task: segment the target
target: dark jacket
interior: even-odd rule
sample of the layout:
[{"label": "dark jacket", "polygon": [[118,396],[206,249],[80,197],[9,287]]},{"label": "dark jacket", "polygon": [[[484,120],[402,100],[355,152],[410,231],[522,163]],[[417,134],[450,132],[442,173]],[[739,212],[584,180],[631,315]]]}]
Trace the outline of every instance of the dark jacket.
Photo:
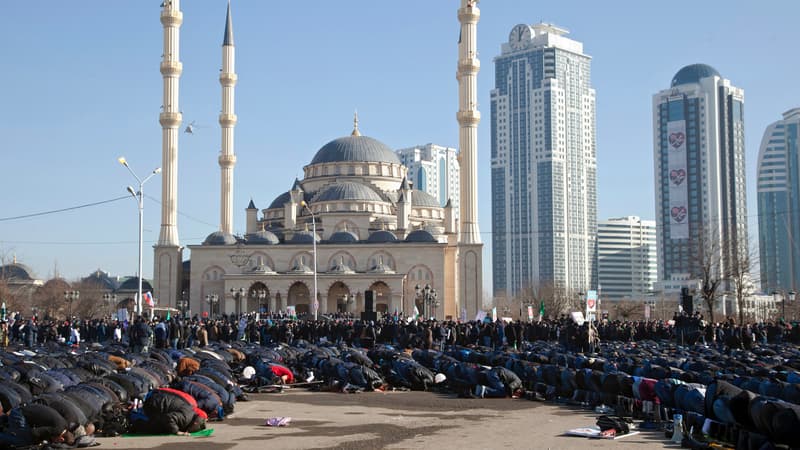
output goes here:
[{"label": "dark jacket", "polygon": [[196,431],[203,428],[197,426],[196,421],[206,414],[199,415],[202,411],[198,409],[183,397],[177,394],[164,389],[156,389],[148,396],[143,405],[143,411],[149,420],[138,430],[150,434],[174,434],[187,431]]}]

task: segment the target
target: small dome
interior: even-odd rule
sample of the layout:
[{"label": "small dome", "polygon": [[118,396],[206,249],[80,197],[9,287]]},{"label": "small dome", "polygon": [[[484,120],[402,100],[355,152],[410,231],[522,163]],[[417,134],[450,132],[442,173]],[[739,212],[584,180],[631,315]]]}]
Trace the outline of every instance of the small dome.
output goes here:
[{"label": "small dome", "polygon": [[397,156],[389,147],[377,140],[366,136],[358,135],[352,135],[336,139],[324,145],[316,154],[310,163],[311,165],[324,163],[353,161],[354,162],[383,162],[396,164],[400,164],[400,160]]},{"label": "small dome", "polygon": [[379,230],[370,234],[366,242],[373,243],[382,243],[395,242],[398,240],[395,234],[389,231],[385,230]]},{"label": "small dome", "polygon": [[289,242],[289,243],[294,244],[312,244],[315,238],[318,243],[320,241],[319,237],[314,235],[313,231],[299,231],[294,234]]},{"label": "small dome", "polygon": [[340,231],[332,234],[328,240],[328,242],[333,243],[354,243],[359,241],[358,237],[355,233],[348,231]]},{"label": "small dome", "polygon": [[0,277],[7,280],[24,281],[31,281],[35,279],[33,272],[29,267],[19,263],[13,263],[1,266],[0,267]]},{"label": "small dome", "polygon": [[407,236],[405,240],[406,242],[423,243],[433,243],[437,242],[433,235],[428,231],[420,229],[413,231]]},{"label": "small dome", "polygon": [[273,202],[269,205],[268,209],[283,208],[285,204],[289,202],[291,198],[290,192],[287,191],[281,194],[273,200]]},{"label": "small dome", "polygon": [[254,233],[248,234],[245,237],[247,245],[274,245],[279,244],[279,238],[275,234],[271,232],[266,230],[262,230]]},{"label": "small dome", "polygon": [[717,70],[710,66],[705,64],[691,64],[693,65],[688,65],[679,70],[673,78],[671,83],[671,87],[687,84],[696,83],[705,78],[715,76],[722,77]]},{"label": "small dome", "polygon": [[220,246],[225,245],[233,245],[237,243],[237,239],[233,235],[229,233],[224,233],[220,231],[216,231],[208,235],[204,241],[202,245]]},{"label": "small dome", "polygon": [[93,285],[102,289],[109,290],[113,290],[117,289],[118,282],[107,273],[99,269],[94,272],[88,276],[82,279],[83,282]]},{"label": "small dome", "polygon": [[382,202],[383,200],[374,190],[365,184],[354,182],[338,182],[325,188],[312,199],[312,202],[339,201],[346,200],[350,200],[354,201],[359,200]]},{"label": "small dome", "polygon": [[426,192],[419,190],[414,189],[412,192],[412,206],[427,207],[441,207],[439,201],[434,197]]},{"label": "small dome", "polygon": [[[119,286],[118,291],[138,291],[139,277],[131,277],[126,280]],[[148,280],[144,279],[142,281],[142,288],[143,292],[147,292],[153,290],[152,286]]]}]

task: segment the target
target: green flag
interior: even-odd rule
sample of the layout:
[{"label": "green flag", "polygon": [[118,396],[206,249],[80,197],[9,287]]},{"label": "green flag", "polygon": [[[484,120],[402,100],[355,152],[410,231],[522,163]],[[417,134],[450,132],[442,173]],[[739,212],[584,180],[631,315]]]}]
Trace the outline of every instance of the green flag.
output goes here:
[{"label": "green flag", "polygon": [[167,309],[166,320],[169,321],[171,317],[169,309],[168,311]]},{"label": "green flag", "polygon": [[540,307],[539,311],[540,319],[544,317],[545,313],[545,305],[543,299],[540,303]]}]

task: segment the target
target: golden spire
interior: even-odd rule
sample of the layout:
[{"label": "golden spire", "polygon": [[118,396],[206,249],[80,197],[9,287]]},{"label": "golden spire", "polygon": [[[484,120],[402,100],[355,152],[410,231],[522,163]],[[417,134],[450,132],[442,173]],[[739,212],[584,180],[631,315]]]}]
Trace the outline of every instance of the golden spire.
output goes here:
[{"label": "golden spire", "polygon": [[361,134],[358,129],[358,120],[357,109],[354,114],[354,121],[353,119],[354,124],[354,128],[351,134],[353,136],[361,136]]}]

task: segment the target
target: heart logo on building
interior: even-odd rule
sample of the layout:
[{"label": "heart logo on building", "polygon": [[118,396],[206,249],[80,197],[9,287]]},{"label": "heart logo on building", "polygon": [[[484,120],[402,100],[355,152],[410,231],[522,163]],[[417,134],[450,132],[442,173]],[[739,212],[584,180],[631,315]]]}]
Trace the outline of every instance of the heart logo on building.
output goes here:
[{"label": "heart logo on building", "polygon": [[676,149],[682,146],[685,141],[685,134],[682,132],[674,132],[669,135],[669,142],[672,147]]},{"label": "heart logo on building", "polygon": [[679,223],[682,223],[685,219],[687,215],[687,210],[685,206],[676,206],[671,209],[671,215],[674,220]]},{"label": "heart logo on building", "polygon": [[686,173],[685,169],[676,169],[671,171],[669,176],[671,181],[676,185],[676,186],[681,184],[685,179],[686,177]]}]

